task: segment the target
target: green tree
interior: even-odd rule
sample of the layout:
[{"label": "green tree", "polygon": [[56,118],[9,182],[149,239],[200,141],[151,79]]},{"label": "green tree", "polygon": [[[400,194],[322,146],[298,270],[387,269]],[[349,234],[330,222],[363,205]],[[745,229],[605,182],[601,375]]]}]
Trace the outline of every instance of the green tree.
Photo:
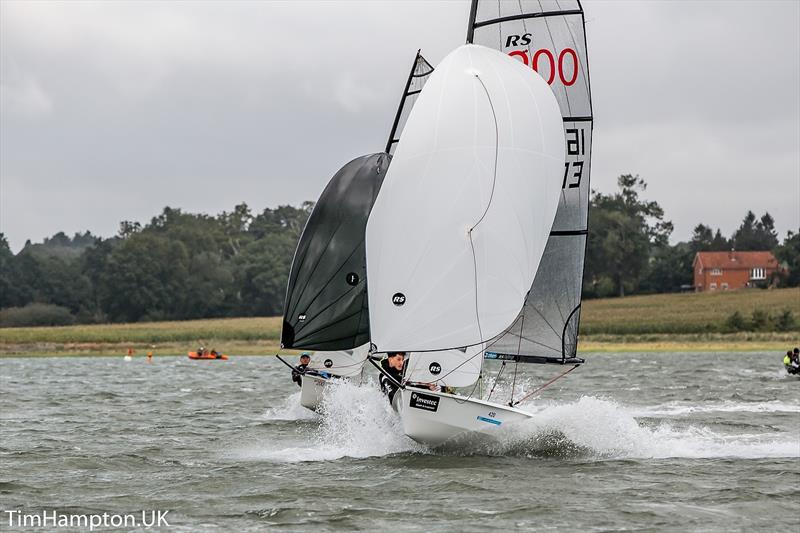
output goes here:
[{"label": "green tree", "polygon": [[775,255],[784,270],[783,278],[783,283],[788,286],[793,287],[800,285],[800,229],[797,233],[788,231],[786,237],[781,245],[775,248]]},{"label": "green tree", "polygon": [[155,234],[142,232],[131,236],[112,249],[107,259],[98,289],[99,298],[103,309],[112,320],[133,322],[143,319],[175,319],[184,318],[178,311],[184,308],[187,295],[187,266],[190,256],[182,243]]},{"label": "green tree", "polygon": [[664,220],[663,210],[657,202],[641,200],[640,194],[646,190],[646,182],[637,176],[623,175],[618,178],[619,192],[609,195],[593,192],[590,209],[590,224],[592,229],[587,248],[587,262],[584,281],[588,294],[602,295],[599,289],[610,282],[616,294],[622,296],[637,289],[640,281],[648,266],[653,249],[668,246],[668,240],[673,228],[671,222]]},{"label": "green tree", "polygon": [[731,240],[734,248],[740,251],[757,251],[770,250],[774,248],[778,245],[778,241],[777,234],[774,228],[774,220],[767,212],[758,221],[755,215],[752,211],[748,211],[740,226],[734,233]]}]

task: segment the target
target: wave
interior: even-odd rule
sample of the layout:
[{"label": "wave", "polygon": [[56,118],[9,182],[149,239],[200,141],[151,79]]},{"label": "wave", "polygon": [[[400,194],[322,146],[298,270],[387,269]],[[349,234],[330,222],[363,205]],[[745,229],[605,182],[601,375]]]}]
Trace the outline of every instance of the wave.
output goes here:
[{"label": "wave", "polygon": [[800,413],[800,402],[791,403],[774,400],[762,402],[722,402],[701,404],[689,402],[671,402],[657,406],[636,408],[630,408],[629,411],[638,417],[678,416],[691,414],[720,412],[725,413],[743,412],[748,413]]},{"label": "wave", "polygon": [[694,426],[677,428],[666,421],[652,427],[636,421],[637,413],[610,400],[585,396],[576,402],[544,407],[529,420],[505,428],[498,442],[485,451],[494,454],[536,456],[580,457],[606,459],[671,458],[722,458],[726,457],[753,458],[800,457],[800,433],[766,433],[723,435],[703,427]]},{"label": "wave", "polygon": [[298,391],[291,394],[287,397],[279,404],[266,410],[261,419],[273,421],[285,421],[308,420],[318,419],[318,415],[302,406],[300,403],[300,392]]},{"label": "wave", "polygon": [[409,439],[402,431],[402,423],[373,381],[361,386],[343,381],[329,383],[326,387],[319,416],[299,406],[299,392],[293,394],[263,416],[271,420],[317,420],[319,425],[297,436],[290,442],[274,442],[249,448],[240,458],[280,462],[329,461],[345,458],[364,458],[406,453],[509,456],[531,458],[551,457],[596,460],[621,459],[700,458],[800,458],[800,432],[779,432],[721,434],[699,424],[687,426],[684,419],[678,427],[668,420],[638,421],[643,417],[677,416],[701,412],[797,412],[798,404],[775,401],[748,404],[728,402],[699,405],[692,405],[675,402],[651,407],[627,407],[609,399],[585,396],[574,402],[541,404],[529,407],[533,417],[529,420],[502,428],[490,443],[483,439],[460,439],[451,446],[432,450]]},{"label": "wave", "polygon": [[314,430],[289,443],[280,443],[276,446],[250,446],[235,453],[241,459],[281,462],[328,461],[346,458],[378,457],[405,452],[422,452],[426,449],[404,435],[399,417],[391,408],[386,397],[371,380],[362,386],[344,380],[327,383],[318,415],[300,406],[299,391],[286,398],[282,404],[268,410],[263,417],[269,420],[318,420],[319,424]]}]

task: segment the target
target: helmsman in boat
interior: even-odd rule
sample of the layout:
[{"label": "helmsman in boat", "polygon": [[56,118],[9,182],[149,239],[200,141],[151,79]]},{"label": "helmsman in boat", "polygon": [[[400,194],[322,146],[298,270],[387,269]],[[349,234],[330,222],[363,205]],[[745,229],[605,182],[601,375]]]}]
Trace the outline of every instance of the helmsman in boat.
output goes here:
[{"label": "helmsman in boat", "polygon": [[[379,377],[381,389],[388,397],[390,404],[392,403],[395,394],[398,390],[403,382],[403,374],[406,352],[389,352],[386,358],[381,361],[381,365],[382,372]],[[437,390],[438,386],[434,383],[420,383],[407,381],[406,384],[416,387],[428,388],[430,390]]]},{"label": "helmsman in boat", "polygon": [[390,404],[395,394],[399,388],[402,378],[403,369],[405,354],[404,352],[390,352],[385,359],[381,360],[381,368],[383,371],[379,377],[381,389],[388,397]]},{"label": "helmsman in boat", "polygon": [[292,371],[292,381],[296,383],[298,386],[302,386],[302,376],[305,372],[310,362],[310,353],[305,352],[300,355],[300,363]]}]

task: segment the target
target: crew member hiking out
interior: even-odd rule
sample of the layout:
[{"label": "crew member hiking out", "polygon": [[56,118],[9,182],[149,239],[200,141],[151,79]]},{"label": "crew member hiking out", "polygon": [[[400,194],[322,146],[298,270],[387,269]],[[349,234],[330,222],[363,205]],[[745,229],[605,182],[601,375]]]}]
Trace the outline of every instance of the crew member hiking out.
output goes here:
[{"label": "crew member hiking out", "polygon": [[[399,383],[403,383],[403,372],[406,352],[388,352],[386,358],[381,361],[381,367],[384,372],[380,373],[379,380],[382,391],[387,395],[391,405],[395,394],[399,388]],[[405,384],[413,387],[424,388],[434,391],[438,389],[436,383],[426,383],[407,381]]]},{"label": "crew member hiking out", "polygon": [[385,372],[380,374],[379,379],[381,389],[388,397],[390,405],[395,394],[399,388],[399,384],[402,380],[402,376],[405,352],[390,352],[385,359],[381,360],[381,369]]},{"label": "crew member hiking out", "polygon": [[300,355],[300,363],[292,371],[292,381],[295,382],[298,386],[302,386],[302,376],[305,372],[307,367],[310,362],[310,353],[305,352]]}]

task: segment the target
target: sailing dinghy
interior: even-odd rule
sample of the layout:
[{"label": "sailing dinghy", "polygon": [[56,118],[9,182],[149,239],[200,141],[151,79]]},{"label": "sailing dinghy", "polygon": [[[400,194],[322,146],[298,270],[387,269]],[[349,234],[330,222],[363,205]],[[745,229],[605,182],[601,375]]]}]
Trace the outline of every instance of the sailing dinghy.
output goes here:
[{"label": "sailing dinghy", "polygon": [[301,405],[313,410],[318,408],[325,384],[329,378],[350,378],[360,376],[368,351],[370,333],[366,281],[365,230],[366,222],[391,160],[391,153],[398,142],[411,108],[434,69],[417,50],[386,145],[386,151],[362,156],[350,161],[333,176],[320,196],[300,237],[291,267],[285,303],[281,340],[281,349],[316,350],[301,383]]},{"label": "sailing dinghy", "polygon": [[[367,273],[369,277],[370,317],[373,352],[410,352],[410,366],[417,352],[444,352],[436,355],[453,361],[452,365],[441,364],[440,384],[467,360],[482,361],[487,342],[503,334],[520,314],[538,268],[558,206],[565,155],[563,127],[557,100],[543,78],[501,53],[481,46],[464,45],[447,56],[430,78],[414,107],[367,224]],[[474,398],[403,387],[398,407],[406,434],[418,441],[436,445],[466,431],[477,431],[526,418],[526,412]]]},{"label": "sailing dinghy", "polygon": [[[494,383],[509,363],[515,376],[519,363],[554,363],[571,367],[535,390],[534,394],[577,367],[583,360],[576,356],[587,226],[592,116],[582,7],[578,1],[544,2],[502,2],[472,0],[467,41],[492,48],[517,61],[524,70],[538,72],[526,99],[514,87],[519,81],[496,56],[482,65],[472,56],[443,62],[436,75],[446,70],[475,75],[484,92],[456,83],[426,86],[367,225],[367,251],[374,352],[409,351],[404,382],[419,381],[441,385],[439,392],[405,385],[394,399],[406,434],[420,442],[436,446],[462,435],[495,436],[500,428],[533,416],[516,406],[526,397],[515,399],[515,378],[508,403],[491,402],[494,385],[486,395],[481,385],[485,359],[502,362]],[[421,233],[404,238],[383,214],[407,205],[414,205],[412,220],[415,228],[435,228],[436,237],[427,238]],[[542,160],[513,160],[512,150],[533,143]],[[509,208],[501,198],[514,194],[529,205]],[[491,72],[500,76],[505,94],[489,81]],[[556,212],[551,213],[553,180],[557,181]],[[440,111],[426,104],[429,95],[445,107]],[[392,262],[399,266],[382,279],[379,273]],[[539,214],[534,232],[527,226],[533,213]],[[559,178],[545,159],[558,160]],[[514,183],[515,168],[528,178]],[[488,100],[492,116],[479,108]],[[451,394],[451,387],[462,387],[463,394]],[[404,188],[411,174],[420,178]],[[495,231],[504,225],[503,218],[512,231]],[[493,235],[494,247],[483,239]],[[450,102],[463,98],[461,107]],[[415,133],[428,128],[434,134]],[[542,138],[529,135],[538,130]]]}]

